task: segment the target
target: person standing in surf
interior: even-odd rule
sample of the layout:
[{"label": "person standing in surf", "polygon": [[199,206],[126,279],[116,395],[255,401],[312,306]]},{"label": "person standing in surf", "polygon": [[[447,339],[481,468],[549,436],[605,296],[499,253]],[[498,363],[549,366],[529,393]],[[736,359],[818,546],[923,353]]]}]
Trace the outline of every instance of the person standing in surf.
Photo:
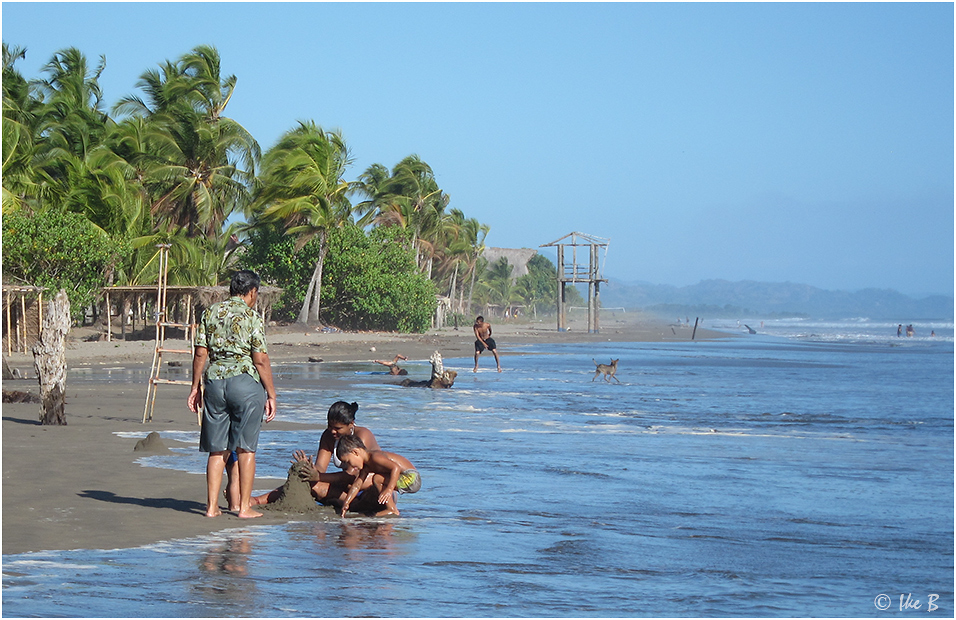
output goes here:
[{"label": "person standing in surf", "polygon": [[[197,332],[193,364],[192,386],[186,404],[194,414],[202,410],[200,450],[208,453],[206,474],[207,490],[207,517],[220,516],[219,499],[223,474],[230,451],[237,453],[239,488],[239,507],[237,515],[241,518],[259,517],[263,514],[250,508],[251,495],[255,474],[255,457],[263,416],[268,423],[275,418],[277,400],[265,338],[262,318],[253,308],[258,298],[260,279],[253,271],[243,270],[236,273],[230,283],[230,299],[212,305],[204,313]],[[204,382],[205,390],[201,393],[200,388]]]},{"label": "person standing in surf", "polygon": [[478,371],[478,362],[480,354],[487,348],[493,354],[496,362],[498,372],[502,371],[495,341],[492,337],[492,326],[484,321],[483,316],[477,316],[473,327],[476,338],[475,345],[475,358],[474,372]]}]

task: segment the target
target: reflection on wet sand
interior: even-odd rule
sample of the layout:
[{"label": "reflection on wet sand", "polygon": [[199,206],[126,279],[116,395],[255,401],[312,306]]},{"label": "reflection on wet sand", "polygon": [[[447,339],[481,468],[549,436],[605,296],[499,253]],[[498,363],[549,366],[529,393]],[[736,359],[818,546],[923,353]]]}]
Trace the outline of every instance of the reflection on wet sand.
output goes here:
[{"label": "reflection on wet sand", "polygon": [[248,560],[254,549],[249,535],[239,535],[228,539],[211,547],[201,558],[199,562],[198,580],[193,586],[194,591],[202,595],[210,606],[222,603],[233,605],[247,599],[251,604],[255,594],[255,580],[240,579],[248,576]]}]

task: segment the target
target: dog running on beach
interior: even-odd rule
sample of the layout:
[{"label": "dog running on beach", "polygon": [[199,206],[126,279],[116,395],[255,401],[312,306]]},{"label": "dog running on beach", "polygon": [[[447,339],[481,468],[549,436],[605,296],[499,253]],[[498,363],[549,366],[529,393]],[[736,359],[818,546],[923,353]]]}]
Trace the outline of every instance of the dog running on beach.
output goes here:
[{"label": "dog running on beach", "polygon": [[612,378],[619,383],[621,382],[615,376],[619,359],[612,359],[610,364],[603,364],[596,362],[593,358],[592,360],[596,366],[596,372],[592,380],[592,382],[603,373],[605,381],[610,382],[611,377]]}]

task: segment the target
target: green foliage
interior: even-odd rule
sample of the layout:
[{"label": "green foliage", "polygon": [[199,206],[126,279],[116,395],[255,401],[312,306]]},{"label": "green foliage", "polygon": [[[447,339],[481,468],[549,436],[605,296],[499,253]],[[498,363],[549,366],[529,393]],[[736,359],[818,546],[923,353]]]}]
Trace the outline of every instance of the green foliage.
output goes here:
[{"label": "green foliage", "polygon": [[318,238],[314,238],[296,252],[295,248],[296,238],[285,233],[280,226],[261,226],[252,230],[247,247],[240,260],[242,268],[250,269],[257,272],[265,283],[282,288],[283,294],[273,309],[273,315],[277,320],[294,321],[303,302],[319,251]]},{"label": "green foliage", "polygon": [[34,286],[41,286],[53,291],[64,288],[70,297],[73,319],[81,319],[86,308],[94,302],[99,288],[106,285],[119,259],[131,251],[128,241],[110,238],[80,214],[51,210],[31,214],[21,210],[4,216],[2,225],[3,239],[4,279]]},{"label": "green foliage", "polygon": [[[367,234],[358,226],[350,225],[343,228],[330,230],[327,238],[328,252],[324,261],[322,284],[322,320],[344,329],[422,332],[429,328],[436,304],[434,284],[416,269],[413,254],[407,249],[400,228],[375,228]],[[319,241],[316,237],[295,253],[295,238],[274,227],[260,227],[251,233],[249,245],[241,260],[243,267],[257,271],[265,282],[284,288],[284,292],[273,313],[279,320],[294,320],[304,298],[319,252]]]},{"label": "green foliage", "polygon": [[323,275],[322,301],[323,313],[330,322],[342,328],[407,332],[425,332],[430,325],[436,306],[435,285],[417,270],[413,254],[406,247],[402,231],[395,227],[381,227],[373,229],[367,234],[356,225],[330,231],[328,239],[329,251],[326,257]]},{"label": "green foliage", "polygon": [[528,307],[528,310],[536,316],[538,312],[553,313],[556,309],[556,297],[557,291],[556,268],[548,258],[540,254],[535,254],[527,264],[528,274],[522,276],[517,279],[515,286],[518,295]]}]

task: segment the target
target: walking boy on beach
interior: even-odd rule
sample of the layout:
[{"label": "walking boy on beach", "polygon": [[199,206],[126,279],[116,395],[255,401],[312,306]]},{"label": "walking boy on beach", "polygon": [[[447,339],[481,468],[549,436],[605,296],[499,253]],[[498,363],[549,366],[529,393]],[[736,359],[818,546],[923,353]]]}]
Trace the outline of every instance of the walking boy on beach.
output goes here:
[{"label": "walking boy on beach", "polygon": [[[336,454],[341,461],[344,470],[358,470],[342,504],[341,514],[344,518],[354,500],[359,499],[359,503],[370,508],[374,505],[385,506],[374,516],[382,516],[390,514],[399,515],[394,496],[396,490],[400,493],[416,493],[421,487],[421,478],[418,472],[407,458],[395,453],[378,450],[368,450],[360,438],[350,434],[339,439]],[[362,491],[363,483],[371,477],[372,486]]]},{"label": "walking boy on beach", "polygon": [[486,349],[490,350],[493,354],[496,362],[498,372],[502,372],[499,356],[496,348],[496,344],[492,337],[492,329],[491,324],[484,322],[483,316],[477,316],[473,327],[476,338],[475,345],[475,359],[474,372],[477,372],[479,355]]}]

